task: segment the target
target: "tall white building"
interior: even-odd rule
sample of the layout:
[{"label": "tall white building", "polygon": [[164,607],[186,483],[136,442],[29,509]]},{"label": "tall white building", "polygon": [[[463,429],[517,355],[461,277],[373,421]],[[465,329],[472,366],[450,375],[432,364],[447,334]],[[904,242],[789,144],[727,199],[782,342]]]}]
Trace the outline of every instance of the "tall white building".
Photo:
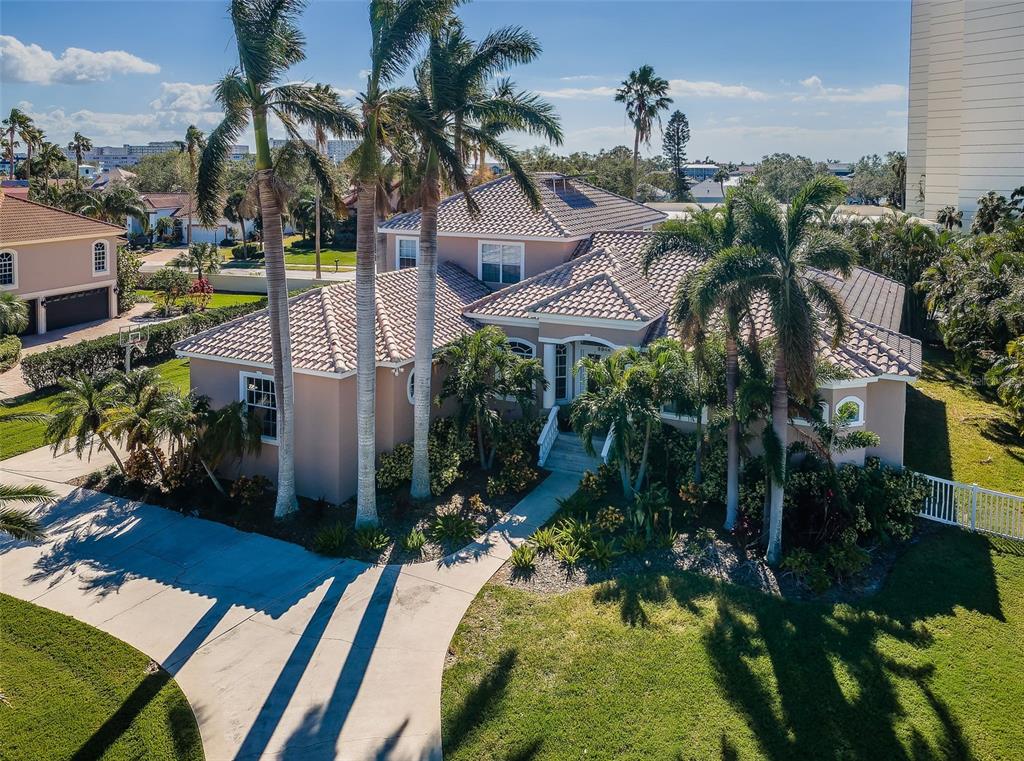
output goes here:
[{"label": "tall white building", "polygon": [[[359,145],[359,140],[349,139],[329,139],[326,143],[326,154],[330,160],[339,164],[345,160]],[[290,139],[270,138],[269,142],[272,149],[284,147]]]},{"label": "tall white building", "polygon": [[[116,167],[135,166],[144,156],[179,150],[178,143],[174,141],[152,141],[145,145],[97,146],[83,154],[83,158],[98,165],[102,169],[110,169]],[[234,145],[231,150],[230,159],[239,160],[249,155],[249,148],[245,145]],[[74,153],[65,149],[65,154],[74,161]]]},{"label": "tall white building", "polygon": [[938,209],[950,205],[962,210],[966,227],[977,209],[977,199],[992,189],[1006,196],[1024,183],[1024,0],[912,0],[912,15],[906,200],[908,212],[934,220]]}]

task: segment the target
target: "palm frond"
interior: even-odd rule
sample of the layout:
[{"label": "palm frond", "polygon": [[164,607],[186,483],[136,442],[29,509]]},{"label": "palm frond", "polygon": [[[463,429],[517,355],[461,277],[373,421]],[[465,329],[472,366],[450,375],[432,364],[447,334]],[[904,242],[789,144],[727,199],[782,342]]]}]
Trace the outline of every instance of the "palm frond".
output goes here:
[{"label": "palm frond", "polygon": [[780,260],[786,259],[786,232],[779,205],[773,197],[757,186],[741,188],[735,193],[735,209],[738,223],[742,231],[742,239],[743,243],[754,247]]},{"label": "palm frond", "polygon": [[370,5],[371,45],[371,67],[367,93],[372,98],[383,87],[400,78],[411,62],[430,28],[449,16],[458,0],[372,0]]},{"label": "palm frond", "polygon": [[27,513],[11,508],[0,508],[0,534],[4,533],[16,539],[26,541],[37,541],[45,537],[45,533],[41,523]]},{"label": "palm frond", "polygon": [[844,276],[849,276],[856,258],[856,251],[846,238],[832,231],[817,228],[805,231],[802,239],[797,249],[797,256],[808,266],[828,272],[838,272]]},{"label": "palm frond", "polygon": [[833,333],[832,347],[838,347],[842,342],[846,332],[848,317],[844,304],[838,295],[825,284],[810,278],[806,278],[803,283],[809,300],[824,313],[825,320],[829,323]]},{"label": "palm frond", "polygon": [[221,197],[223,192],[223,173],[234,144],[249,122],[249,94],[247,86],[237,70],[233,70],[220,81],[215,89],[217,98],[224,108],[225,114],[223,120],[210,134],[200,160],[196,186],[198,216],[203,225],[213,225],[219,217],[223,205]]},{"label": "palm frond", "polygon": [[786,214],[787,238],[794,245],[801,240],[807,227],[819,216],[822,209],[845,196],[846,188],[842,181],[830,175],[816,175],[801,187],[789,205]]},{"label": "palm frond", "polygon": [[482,40],[477,45],[461,74],[462,85],[467,86],[483,81],[503,70],[515,65],[528,63],[536,58],[542,51],[539,41],[530,33],[521,27],[509,26],[491,32]]},{"label": "palm frond", "polygon": [[358,135],[361,130],[361,123],[357,114],[342,102],[337,92],[327,85],[321,84],[290,83],[277,86],[267,91],[266,98],[269,107],[279,113],[285,113],[301,125],[325,130],[339,137],[348,137]]}]

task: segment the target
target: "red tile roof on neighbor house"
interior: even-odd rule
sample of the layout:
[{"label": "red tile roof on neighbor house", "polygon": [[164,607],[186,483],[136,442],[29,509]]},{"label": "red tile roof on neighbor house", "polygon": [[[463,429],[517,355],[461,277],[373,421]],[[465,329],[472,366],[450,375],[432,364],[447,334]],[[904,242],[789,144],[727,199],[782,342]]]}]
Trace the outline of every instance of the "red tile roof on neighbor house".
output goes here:
[{"label": "red tile roof on neighbor house", "polygon": [[122,227],[17,197],[8,195],[4,189],[0,194],[0,246],[26,242],[91,236],[111,238],[125,235]]},{"label": "red tile roof on neighbor house", "polygon": [[[575,239],[601,229],[638,228],[658,223],[667,218],[663,213],[575,178],[555,173],[537,173],[535,177],[541,200],[540,209],[534,211],[512,176],[506,175],[480,185],[470,191],[479,208],[479,215],[470,215],[463,194],[456,194],[442,200],[438,213],[438,232],[476,234],[483,236],[564,238]],[[393,217],[379,227],[386,232],[418,231],[420,224],[420,211],[414,211]]]},{"label": "red tile roof on neighbor house", "polygon": [[[288,300],[293,364],[296,369],[326,373],[347,374],[356,369],[356,315],[355,281],[346,282],[309,291]],[[417,275],[415,268],[379,274],[376,279],[376,353],[378,363],[403,363],[413,359],[415,344],[416,283]],[[182,354],[222,358],[263,365],[273,364],[267,310],[262,310],[203,332],[175,344],[175,349]],[[441,348],[476,326],[461,313],[466,305],[489,291],[484,284],[454,264],[444,263],[438,266],[438,274],[434,347]]]},{"label": "red tile roof on neighbor house", "polygon": [[165,193],[148,193],[142,194],[142,199],[146,206],[153,210],[160,209],[179,209],[187,206],[189,202],[190,196],[187,192],[169,192]]}]

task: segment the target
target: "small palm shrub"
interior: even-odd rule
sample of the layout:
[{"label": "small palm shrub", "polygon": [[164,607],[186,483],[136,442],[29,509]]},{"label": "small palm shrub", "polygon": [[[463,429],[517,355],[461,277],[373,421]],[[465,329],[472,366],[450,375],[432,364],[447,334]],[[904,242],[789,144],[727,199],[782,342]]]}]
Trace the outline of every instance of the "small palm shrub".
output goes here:
[{"label": "small palm shrub", "polygon": [[558,537],[553,528],[542,528],[536,530],[530,538],[531,543],[535,546],[539,554],[550,554],[555,551],[559,543]]},{"label": "small palm shrub", "polygon": [[411,553],[420,553],[425,545],[427,540],[426,535],[420,530],[413,528],[410,532],[401,539],[401,545],[404,550]]},{"label": "small palm shrub", "polygon": [[575,544],[585,548],[593,541],[593,525],[587,521],[570,517],[561,519],[554,527],[555,534],[560,545]]},{"label": "small palm shrub", "polygon": [[655,538],[655,545],[660,549],[672,549],[678,536],[679,533],[669,527],[666,531],[658,533]]},{"label": "small palm shrub", "polygon": [[647,546],[646,538],[641,534],[632,530],[624,536],[622,540],[622,547],[625,552],[629,554],[639,554],[646,550]]},{"label": "small palm shrub", "polygon": [[600,569],[605,570],[609,567],[614,559],[619,556],[620,552],[613,540],[595,539],[590,544],[586,551],[586,556]]},{"label": "small palm shrub", "polygon": [[464,544],[470,542],[477,534],[477,524],[472,520],[461,516],[455,513],[448,513],[437,517],[431,528],[431,536],[440,543],[453,544]]},{"label": "small palm shrub", "polygon": [[340,521],[320,529],[314,537],[312,548],[316,553],[332,557],[339,557],[345,555],[345,550],[351,538],[351,529]]},{"label": "small palm shrub", "polygon": [[389,535],[382,529],[376,526],[365,526],[356,530],[355,535],[355,541],[360,548],[368,553],[379,554],[385,550],[391,541]]},{"label": "small palm shrub", "polygon": [[600,531],[610,534],[618,530],[625,520],[622,510],[612,505],[608,505],[597,513],[595,520],[595,524]]},{"label": "small palm shrub", "polygon": [[584,553],[584,548],[575,542],[569,541],[565,542],[561,542],[557,547],[555,551],[555,556],[558,561],[570,568],[575,567],[583,557]]},{"label": "small palm shrub", "polygon": [[513,549],[510,559],[514,571],[521,575],[527,575],[532,574],[535,570],[535,563],[537,552],[535,547],[527,543],[525,543]]}]

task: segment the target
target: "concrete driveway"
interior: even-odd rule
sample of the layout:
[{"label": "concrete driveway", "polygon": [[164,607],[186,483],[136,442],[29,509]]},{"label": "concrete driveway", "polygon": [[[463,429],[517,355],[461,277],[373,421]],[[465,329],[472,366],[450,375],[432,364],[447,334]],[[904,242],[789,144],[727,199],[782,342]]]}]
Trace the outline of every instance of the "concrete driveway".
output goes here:
[{"label": "concrete driveway", "polygon": [[[448,643],[474,595],[509,556],[511,549],[554,513],[557,498],[571,494],[579,479],[564,473],[550,476],[476,543],[438,563],[374,566],[350,560],[328,560],[291,544],[153,507],[51,482],[63,499],[41,511],[50,535],[45,543],[0,542],[0,591],[74,616],[134,645],[173,673],[196,713],[207,759],[440,759],[440,685]],[[19,457],[0,463],[0,481],[29,481],[17,471]]]}]

